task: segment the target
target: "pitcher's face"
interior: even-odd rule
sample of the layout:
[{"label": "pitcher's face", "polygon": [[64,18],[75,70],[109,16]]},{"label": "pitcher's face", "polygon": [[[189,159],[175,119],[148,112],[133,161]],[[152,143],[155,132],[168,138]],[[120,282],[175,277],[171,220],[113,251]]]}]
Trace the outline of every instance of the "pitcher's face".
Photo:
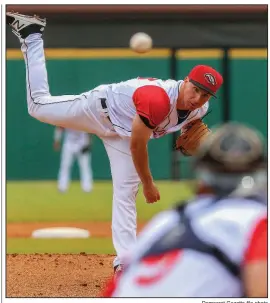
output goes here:
[{"label": "pitcher's face", "polygon": [[192,83],[190,82],[188,78],[185,78],[184,88],[183,99],[183,107],[188,110],[194,110],[201,107],[203,105],[210,99],[211,95],[206,91],[196,86]]}]

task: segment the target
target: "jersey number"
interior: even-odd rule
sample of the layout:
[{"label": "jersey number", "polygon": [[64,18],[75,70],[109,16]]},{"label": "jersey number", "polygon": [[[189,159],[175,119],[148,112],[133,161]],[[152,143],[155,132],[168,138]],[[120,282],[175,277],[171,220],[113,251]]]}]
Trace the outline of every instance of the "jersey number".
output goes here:
[{"label": "jersey number", "polygon": [[152,270],[155,272],[151,275],[144,276],[142,275],[137,277],[135,281],[138,285],[145,286],[150,285],[156,283],[162,279],[174,266],[174,265],[178,260],[182,252],[181,250],[175,250],[166,253],[160,256],[153,256],[147,257],[141,261],[142,265],[150,268],[150,272],[152,268]]}]

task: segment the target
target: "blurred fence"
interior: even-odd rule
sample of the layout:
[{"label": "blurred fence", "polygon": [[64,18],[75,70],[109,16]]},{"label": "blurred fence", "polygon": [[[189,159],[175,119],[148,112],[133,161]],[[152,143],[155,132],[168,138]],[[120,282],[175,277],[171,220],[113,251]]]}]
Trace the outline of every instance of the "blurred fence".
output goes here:
[{"label": "blurred fence", "polygon": [[[225,78],[224,85],[218,95],[218,100],[212,99],[210,107],[213,112],[204,119],[210,127],[223,121],[230,119],[250,124],[257,128],[265,135],[267,134],[267,49],[229,49],[213,48],[211,49],[156,49],[144,57],[133,54],[130,50],[122,49],[115,50],[109,49],[98,50],[88,49],[79,50],[65,49],[50,49],[46,51],[48,72],[50,88],[53,95],[66,94],[75,94],[90,90],[100,84],[116,82],[139,76],[148,77],[183,79],[195,64],[209,64],[223,73]],[[7,52],[7,160],[7,179],[56,179],[59,163],[59,154],[54,153],[52,148],[53,132],[53,127],[39,122],[33,119],[28,115],[26,106],[25,75],[24,63],[19,50],[12,49]],[[151,140],[149,145],[150,165],[155,179],[166,179],[193,178],[193,173],[189,166],[189,158],[179,157],[179,153],[172,152],[172,144],[175,135],[169,135],[157,140]],[[99,139],[95,138],[94,142],[93,159],[94,178],[99,179],[110,179],[109,163],[103,146]],[[16,75],[16,83],[14,83],[14,75]],[[75,178],[79,173],[75,171]]]},{"label": "blurred fence", "polygon": [[[246,123],[257,128],[266,136],[267,132],[267,63],[268,11],[267,5],[91,5],[9,5],[6,9],[28,14],[35,13],[47,18],[48,25],[44,34],[50,90],[53,95],[75,94],[90,90],[97,85],[121,81],[139,76],[147,77],[183,79],[195,64],[208,64],[219,70],[224,76],[224,84],[216,100],[212,99],[210,103],[211,113],[204,119],[210,127],[224,121],[233,120]],[[24,63],[18,47],[18,41],[8,29],[6,39],[7,52],[6,75],[6,144],[6,172],[8,180],[39,179],[56,179],[59,165],[59,153],[54,152],[52,146],[54,127],[38,122],[27,114]],[[189,158],[182,157],[172,149],[176,134],[149,142],[150,165],[155,179],[173,179],[194,178]],[[95,179],[110,179],[109,161],[101,141],[95,137],[93,151],[93,167]],[[139,31],[146,31],[153,39],[155,49],[145,56],[137,55],[127,48],[131,35]],[[78,178],[78,170],[75,169],[73,177]]]}]

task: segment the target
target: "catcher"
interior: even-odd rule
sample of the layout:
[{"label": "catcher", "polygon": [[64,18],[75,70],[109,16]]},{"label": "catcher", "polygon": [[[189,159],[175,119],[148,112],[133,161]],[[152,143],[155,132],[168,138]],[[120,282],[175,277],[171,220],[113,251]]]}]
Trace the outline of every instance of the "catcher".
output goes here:
[{"label": "catcher", "polygon": [[[197,182],[199,186],[192,200],[181,201],[172,208],[164,211],[156,215],[140,234],[136,243],[130,250],[126,257],[124,273],[116,279],[112,279],[103,295],[107,297],[146,297],[211,298],[228,298],[241,297],[266,298],[268,293],[267,256],[267,155],[263,136],[254,129],[238,123],[227,123],[215,129],[209,138],[204,141],[194,159],[192,167],[195,173]],[[226,300],[222,302],[233,302]]]},{"label": "catcher", "polygon": [[[113,185],[112,237],[117,256],[114,262],[115,272],[121,271],[122,257],[136,240],[136,199],[139,183],[142,182],[143,192],[147,203],[154,203],[161,199],[149,168],[147,145],[150,138],[157,138],[176,131],[182,130],[182,134],[177,141],[176,146],[185,155],[194,155],[200,143],[209,133],[208,127],[200,120],[208,111],[208,102],[211,96],[215,96],[223,81],[222,76],[214,69],[205,65],[196,65],[184,80],[164,80],[152,78],[137,78],[117,83],[101,85],[86,92],[76,95],[51,96],[48,83],[43,39],[42,35],[46,26],[46,20],[35,16],[27,16],[12,12],[7,12],[7,24],[11,27],[13,32],[19,39],[26,66],[27,96],[28,111],[31,116],[43,122],[64,128],[68,128],[95,134],[100,137],[104,144],[110,163]],[[95,73],[95,70],[85,72]]]}]

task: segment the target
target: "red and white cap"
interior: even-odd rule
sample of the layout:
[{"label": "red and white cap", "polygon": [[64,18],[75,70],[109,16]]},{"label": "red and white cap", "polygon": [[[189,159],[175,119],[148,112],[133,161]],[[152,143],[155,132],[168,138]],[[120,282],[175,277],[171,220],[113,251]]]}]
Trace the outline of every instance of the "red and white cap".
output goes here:
[{"label": "red and white cap", "polygon": [[215,97],[216,97],[216,93],[222,84],[223,82],[223,78],[220,73],[211,67],[206,65],[196,65],[190,72],[188,76],[189,77],[189,81],[200,88],[206,91]]}]

